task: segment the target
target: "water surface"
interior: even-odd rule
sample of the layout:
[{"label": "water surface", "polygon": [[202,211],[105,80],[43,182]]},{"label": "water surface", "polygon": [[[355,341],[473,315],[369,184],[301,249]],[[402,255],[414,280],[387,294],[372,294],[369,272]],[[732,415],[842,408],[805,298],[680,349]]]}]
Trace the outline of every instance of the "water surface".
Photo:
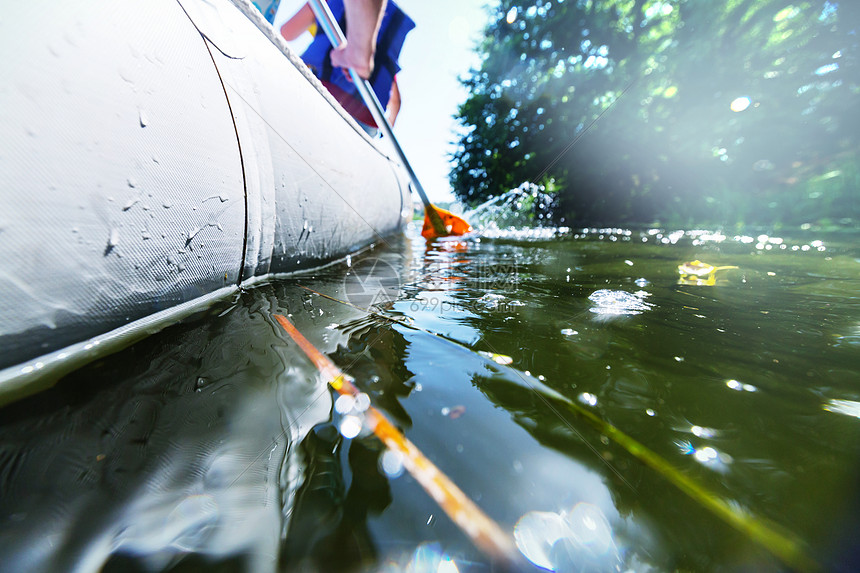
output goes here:
[{"label": "water surface", "polygon": [[[698,499],[675,487],[666,474],[676,471],[740,513],[782,534],[825,568],[856,568],[860,417],[860,254],[848,237],[741,235],[653,230],[588,229],[518,233],[500,230],[481,238],[425,244],[414,233],[312,274],[273,281],[66,377],[55,388],[3,408],[0,425],[0,570],[110,570],[491,571],[493,566],[406,472],[381,463],[383,448],[373,436],[344,439],[330,389],[271,317],[286,313],[306,336],[345,370],[382,410],[499,525],[517,539],[525,567],[571,571],[784,569],[787,565],[755,539],[732,528]],[[667,464],[663,470],[648,466],[577,411],[586,411],[652,450]],[[678,266],[698,260],[723,270],[682,280]],[[376,310],[375,316],[307,290]]]}]

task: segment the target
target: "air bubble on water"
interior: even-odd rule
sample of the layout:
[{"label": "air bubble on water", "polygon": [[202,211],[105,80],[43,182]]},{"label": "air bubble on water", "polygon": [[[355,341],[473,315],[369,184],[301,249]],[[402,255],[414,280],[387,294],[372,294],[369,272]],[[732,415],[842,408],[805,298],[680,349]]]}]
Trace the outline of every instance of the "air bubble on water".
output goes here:
[{"label": "air bubble on water", "polygon": [[494,310],[498,308],[500,304],[506,298],[502,295],[493,293],[487,293],[479,298],[477,302],[483,305],[486,309],[490,310]]},{"label": "air bubble on water", "polygon": [[342,415],[349,414],[353,409],[355,405],[355,398],[351,395],[345,394],[340,396],[335,400],[334,408],[336,412]]},{"label": "air bubble on water", "polygon": [[709,428],[695,425],[691,427],[690,432],[694,435],[698,437],[707,439],[712,438],[717,434],[716,430]]},{"label": "air bubble on water", "polygon": [[352,265],[351,255],[347,255],[346,258],[346,263],[347,267],[351,267]]},{"label": "air bubble on water", "polygon": [[385,475],[389,478],[392,479],[399,477],[403,472],[404,468],[403,463],[403,455],[399,452],[391,450],[386,450],[382,455],[380,459],[380,467]]},{"label": "air bubble on water", "polygon": [[755,392],[759,389],[757,387],[751,384],[742,383],[736,380],[732,379],[727,381],[726,382],[726,386],[731,389],[737,391]]},{"label": "air bubble on water", "polygon": [[656,412],[653,409],[649,408],[645,411],[648,416],[652,417],[656,416]]},{"label": "air bubble on water", "polygon": [[592,406],[596,406],[598,401],[597,396],[593,394],[586,392],[582,392],[578,397],[578,399],[581,403]]},{"label": "air bubble on water", "polygon": [[519,551],[532,563],[538,567],[554,572],[556,569],[550,555],[551,550],[555,543],[570,534],[570,528],[561,516],[554,512],[532,511],[522,516],[514,526],[514,540]]},{"label": "air bubble on water", "polygon": [[694,456],[699,462],[705,463],[717,459],[718,455],[717,451],[713,448],[709,446],[700,449],[695,452]]},{"label": "air bubble on water", "polygon": [[644,311],[650,310],[653,306],[643,300],[641,295],[618,290],[605,289],[601,289],[594,292],[587,298],[595,304],[589,310],[594,313],[604,317],[615,316],[628,316],[641,314]]},{"label": "air bubble on water", "polygon": [[643,288],[649,285],[650,283],[647,279],[643,278],[639,278],[634,281],[635,284],[641,288]]},{"label": "air bubble on water", "polygon": [[354,409],[358,412],[365,412],[370,406],[370,398],[367,394],[362,392],[357,395],[355,399]]},{"label": "air bubble on water", "polygon": [[360,433],[362,424],[360,419],[356,416],[349,415],[344,417],[341,421],[339,429],[341,434],[344,438],[351,439],[355,437]]},{"label": "air bubble on water", "polygon": [[573,336],[578,334],[578,331],[575,330],[570,328],[566,328],[561,330],[561,334],[565,336]]}]

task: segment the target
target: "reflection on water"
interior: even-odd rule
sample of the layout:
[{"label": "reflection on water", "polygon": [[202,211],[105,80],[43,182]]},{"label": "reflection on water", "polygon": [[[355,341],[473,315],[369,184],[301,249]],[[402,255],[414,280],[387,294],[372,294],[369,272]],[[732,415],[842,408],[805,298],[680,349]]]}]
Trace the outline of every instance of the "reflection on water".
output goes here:
[{"label": "reflection on water", "polygon": [[[645,465],[612,432],[595,429],[570,403],[626,434],[735,510],[800,540],[799,548],[831,568],[850,556],[857,520],[851,511],[857,495],[860,395],[857,379],[860,286],[857,249],[835,237],[781,237],[653,230],[593,229],[555,233],[554,239],[507,236],[430,244],[406,240],[353,257],[349,264],[255,288],[231,302],[75,372],[53,389],[3,408],[0,421],[0,570],[114,570],[487,571],[490,564],[403,469],[403,462],[355,423],[370,403],[381,410],[517,542],[524,568],[572,571],[779,568],[781,561],[753,537],[734,530],[696,498],[675,487],[658,467]],[[335,400],[314,369],[271,319],[275,312],[287,314],[303,333],[355,379],[363,395]],[[359,270],[384,271],[385,301],[359,292],[376,306],[372,316],[301,287],[342,300],[354,293]],[[679,266],[696,261],[727,269],[711,284],[679,283]]]}]

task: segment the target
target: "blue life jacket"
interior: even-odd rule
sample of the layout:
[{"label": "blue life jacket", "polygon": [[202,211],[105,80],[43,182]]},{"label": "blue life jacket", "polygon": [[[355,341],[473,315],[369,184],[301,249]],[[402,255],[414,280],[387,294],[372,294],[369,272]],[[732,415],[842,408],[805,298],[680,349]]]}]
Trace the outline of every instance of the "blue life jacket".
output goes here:
[{"label": "blue life jacket", "polygon": [[281,0],[271,0],[266,8],[264,8],[256,1],[253,2],[253,4],[264,16],[267,21],[271,24],[273,24],[275,16],[279,6]]},{"label": "blue life jacket", "polygon": [[[388,0],[377,38],[377,47],[374,59],[374,68],[369,81],[383,108],[387,107],[394,77],[400,70],[398,59],[406,36],[415,26],[415,22],[392,1]],[[330,53],[333,47],[324,33],[319,31],[307,49],[302,55],[302,59],[320,80],[333,85],[360,102],[361,98],[355,86],[341,68],[332,68]],[[328,4],[334,17],[338,22],[342,30],[346,33],[346,21],[343,0],[329,0]]]}]

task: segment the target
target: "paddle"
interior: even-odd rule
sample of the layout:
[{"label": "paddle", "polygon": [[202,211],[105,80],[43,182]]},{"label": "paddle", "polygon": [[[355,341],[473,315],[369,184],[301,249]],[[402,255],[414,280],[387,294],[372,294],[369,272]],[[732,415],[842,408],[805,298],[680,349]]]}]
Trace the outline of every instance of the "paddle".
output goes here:
[{"label": "paddle", "polygon": [[[430,201],[384,115],[384,110],[368,81],[360,77],[354,69],[350,68],[349,74],[359,93],[374,118],[377,125],[392,145],[399,159],[405,168],[411,180],[412,186],[417,192],[425,207],[425,217],[421,235],[428,239],[453,235],[461,235],[470,231],[472,227],[462,218],[448,211],[434,206]],[[310,5],[320,26],[334,47],[339,48],[346,44],[346,38],[332,14],[325,0],[308,0]]]},{"label": "paddle", "polygon": [[[378,410],[370,404],[368,397],[355,386],[353,379],[342,371],[325,355],[318,349],[283,315],[274,314],[276,321],[305,354],[324,377],[329,385],[342,396],[352,399],[352,416],[357,414],[362,424],[373,432],[388,449],[400,457],[403,466],[463,532],[469,536],[475,545],[494,559],[499,566],[514,566],[522,562],[510,536],[506,533],[491,519],[446,475],[440,470],[398,429]],[[364,401],[362,408],[357,406]]]}]

